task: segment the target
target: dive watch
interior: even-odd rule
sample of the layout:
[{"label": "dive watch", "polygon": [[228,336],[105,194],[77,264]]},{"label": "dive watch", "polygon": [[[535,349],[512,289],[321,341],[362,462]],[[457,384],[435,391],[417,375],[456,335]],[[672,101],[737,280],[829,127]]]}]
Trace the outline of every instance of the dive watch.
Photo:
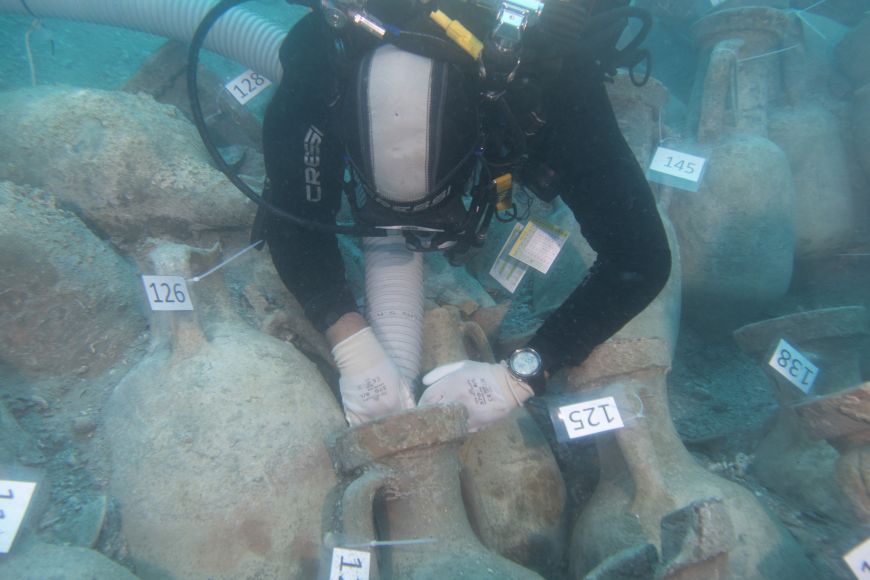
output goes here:
[{"label": "dive watch", "polygon": [[536,394],[541,394],[545,384],[546,378],[544,374],[543,363],[541,356],[537,351],[529,347],[523,347],[513,351],[507,362],[507,366],[512,375],[528,384]]}]

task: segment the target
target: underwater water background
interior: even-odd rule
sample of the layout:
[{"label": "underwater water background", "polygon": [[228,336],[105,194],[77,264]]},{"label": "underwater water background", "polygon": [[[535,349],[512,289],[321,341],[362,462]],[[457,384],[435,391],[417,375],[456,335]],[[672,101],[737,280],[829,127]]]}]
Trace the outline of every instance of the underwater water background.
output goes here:
[{"label": "underwater water background", "polygon": [[[153,370],[151,384],[130,379],[164,354],[180,330],[165,313],[148,311],[139,275],[155,272],[152,250],[165,241],[197,247],[189,274],[201,273],[247,245],[252,205],[212,170],[184,110],[188,105],[176,79],[138,77],[136,94],[121,92],[166,40],[124,28],[0,13],[0,230],[0,479],[40,482],[22,529],[9,554],[0,556],[0,577],[175,577],[323,577],[322,530],[311,532],[315,546],[272,549],[283,541],[281,524],[246,506],[270,495],[284,463],[300,462],[310,474],[329,472],[327,481],[292,480],[300,488],[333,488],[340,478],[291,444],[272,450],[267,439],[293,421],[293,412],[270,414],[275,400],[252,385],[220,395],[195,382],[213,361],[191,370],[169,365],[192,382],[173,387],[203,394],[188,401]],[[852,578],[843,556],[870,537],[870,472],[865,427],[870,414],[870,348],[867,312],[870,291],[870,4],[864,0],[774,1],[638,0],[655,16],[652,74],[668,95],[663,103],[617,81],[611,95],[621,126],[646,170],[657,145],[705,157],[710,168],[696,193],[651,177],[662,214],[669,216],[683,266],[654,322],[627,336],[636,339],[648,329],[672,349],[666,394],[673,425],[694,466],[746,489],[808,564],[805,578]],[[590,265],[589,253],[563,204],[529,201],[533,214],[573,231],[551,274],[531,273],[515,293],[506,292],[487,272],[511,226],[495,226],[485,252],[454,272],[435,256],[427,256],[426,309],[454,304],[466,320],[502,305],[508,314],[489,335],[494,346],[505,348],[537,326],[580,281]],[[265,254],[247,253],[222,270],[225,298],[203,298],[202,342],[216,345],[224,335],[207,321],[237,318],[247,330],[228,341],[221,357],[229,360],[250,329],[281,339],[294,354],[282,362],[291,374],[326,384],[331,380],[326,343],[305,322],[296,300],[286,295]],[[790,15],[779,43],[734,61],[746,76],[729,87],[716,135],[704,141],[696,127],[705,123],[704,81],[712,47],[729,34],[710,30],[706,41],[692,24],[715,9],[765,8]],[[263,168],[255,132],[271,93],[267,91],[244,105],[220,100],[221,86],[246,68],[204,51],[202,60],[212,75],[203,81],[223,153],[253,185],[262,182]],[[596,494],[601,450],[591,438],[569,443],[552,442],[567,491],[559,560],[534,569],[547,578],[580,578],[591,571],[572,561],[582,542],[582,512]],[[183,561],[192,544],[167,545],[187,532],[175,519],[198,521],[210,529],[197,574]],[[818,371],[818,384],[806,394],[775,365],[802,356]],[[304,11],[278,0],[244,5],[285,29]],[[224,477],[242,499],[230,509],[196,506],[196,497],[220,498],[213,481]],[[361,251],[351,239],[341,242],[351,282],[362,287]],[[668,472],[670,453],[643,456],[643,469],[661,467],[666,488],[683,478]],[[181,507],[172,517],[172,501],[150,507],[152,486],[163,486]],[[270,415],[261,422],[243,404],[262,395]],[[200,464],[173,450],[199,445]],[[829,409],[810,405],[825,396],[844,397]],[[173,408],[184,409],[176,424],[159,418]],[[257,560],[247,572],[226,572],[247,559]],[[710,568],[699,567],[681,578],[706,578]],[[251,376],[267,364],[258,359],[244,368]],[[295,505],[285,504],[262,503],[262,513]],[[767,43],[751,35],[739,50]],[[165,359],[179,366],[189,348]],[[174,87],[156,96],[149,82]],[[792,344],[786,356],[777,343],[785,337]],[[130,498],[139,498],[143,509],[129,511]],[[167,263],[183,263],[167,249]],[[210,480],[197,489],[197,473]],[[254,524],[232,528],[233,519]],[[292,559],[291,569],[273,562]]]}]

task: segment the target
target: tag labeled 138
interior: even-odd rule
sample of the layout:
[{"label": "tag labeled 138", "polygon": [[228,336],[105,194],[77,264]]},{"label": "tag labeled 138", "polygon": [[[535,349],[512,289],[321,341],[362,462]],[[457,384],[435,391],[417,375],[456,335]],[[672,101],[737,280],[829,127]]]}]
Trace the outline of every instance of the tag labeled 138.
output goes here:
[{"label": "tag labeled 138", "polygon": [[819,373],[818,367],[785,340],[781,338],[768,363],[773,369],[806,394],[809,393]]}]

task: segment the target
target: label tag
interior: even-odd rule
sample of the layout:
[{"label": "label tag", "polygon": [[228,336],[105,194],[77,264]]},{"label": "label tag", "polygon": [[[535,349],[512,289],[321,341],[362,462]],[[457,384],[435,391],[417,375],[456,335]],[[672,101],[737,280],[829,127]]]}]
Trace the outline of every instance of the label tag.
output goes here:
[{"label": "label tag", "polygon": [[[555,416],[562,422],[566,431],[568,440],[575,439],[603,432],[622,428],[624,424],[613,396],[609,396],[584,402],[560,406]],[[562,429],[556,429],[558,436]]]},{"label": "label tag", "polygon": [[528,269],[527,265],[514,258],[509,255],[509,250],[517,240],[523,228],[521,224],[515,223],[513,229],[501,249],[489,273],[497,281],[511,293],[515,291]]},{"label": "label tag", "polygon": [[179,276],[155,276],[143,275],[142,279],[151,309],[155,311],[165,311],[194,310],[187,287],[185,279]]},{"label": "label tag", "polygon": [[856,578],[863,580],[870,580],[870,538],[846,553],[843,558],[852,571]]},{"label": "label tag", "polygon": [[19,529],[23,521],[37,483],[5,480],[0,480],[0,554],[5,554],[9,552]]},{"label": "label tag", "polygon": [[647,178],[652,181],[693,192],[697,192],[706,167],[707,159],[663,147],[658,147],[654,155],[647,172]]},{"label": "label tag", "polygon": [[225,87],[240,104],[244,105],[262,91],[272,84],[268,79],[252,70],[248,70],[225,84]]},{"label": "label tag", "polygon": [[340,548],[333,548],[332,561],[330,573],[330,580],[369,580],[370,556],[369,552]]},{"label": "label tag", "polygon": [[513,258],[521,261],[544,274],[549,270],[568,238],[569,233],[553,225],[532,217],[528,222],[511,248],[509,254]]},{"label": "label tag", "polygon": [[768,363],[773,369],[806,394],[810,391],[819,373],[819,369],[807,358],[798,351],[784,339],[780,340]]}]

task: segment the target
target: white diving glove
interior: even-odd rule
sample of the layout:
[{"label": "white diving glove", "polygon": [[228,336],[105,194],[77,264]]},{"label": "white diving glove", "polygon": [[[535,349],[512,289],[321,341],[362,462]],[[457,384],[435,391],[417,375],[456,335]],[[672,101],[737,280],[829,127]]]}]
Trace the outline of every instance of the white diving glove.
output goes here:
[{"label": "white diving glove", "polygon": [[492,364],[466,360],[437,367],[423,377],[423,383],[428,387],[424,392],[419,402],[420,406],[458,402],[464,405],[469,413],[468,426],[470,432],[474,432],[491,423],[506,416],[514,409],[521,406],[534,392],[528,384],[514,376],[504,364]]},{"label": "white diving glove", "polygon": [[384,416],[415,407],[411,388],[376,337],[371,327],[366,327],[333,346],[332,352],[340,373],[339,386],[346,417],[351,426],[374,420]]}]

